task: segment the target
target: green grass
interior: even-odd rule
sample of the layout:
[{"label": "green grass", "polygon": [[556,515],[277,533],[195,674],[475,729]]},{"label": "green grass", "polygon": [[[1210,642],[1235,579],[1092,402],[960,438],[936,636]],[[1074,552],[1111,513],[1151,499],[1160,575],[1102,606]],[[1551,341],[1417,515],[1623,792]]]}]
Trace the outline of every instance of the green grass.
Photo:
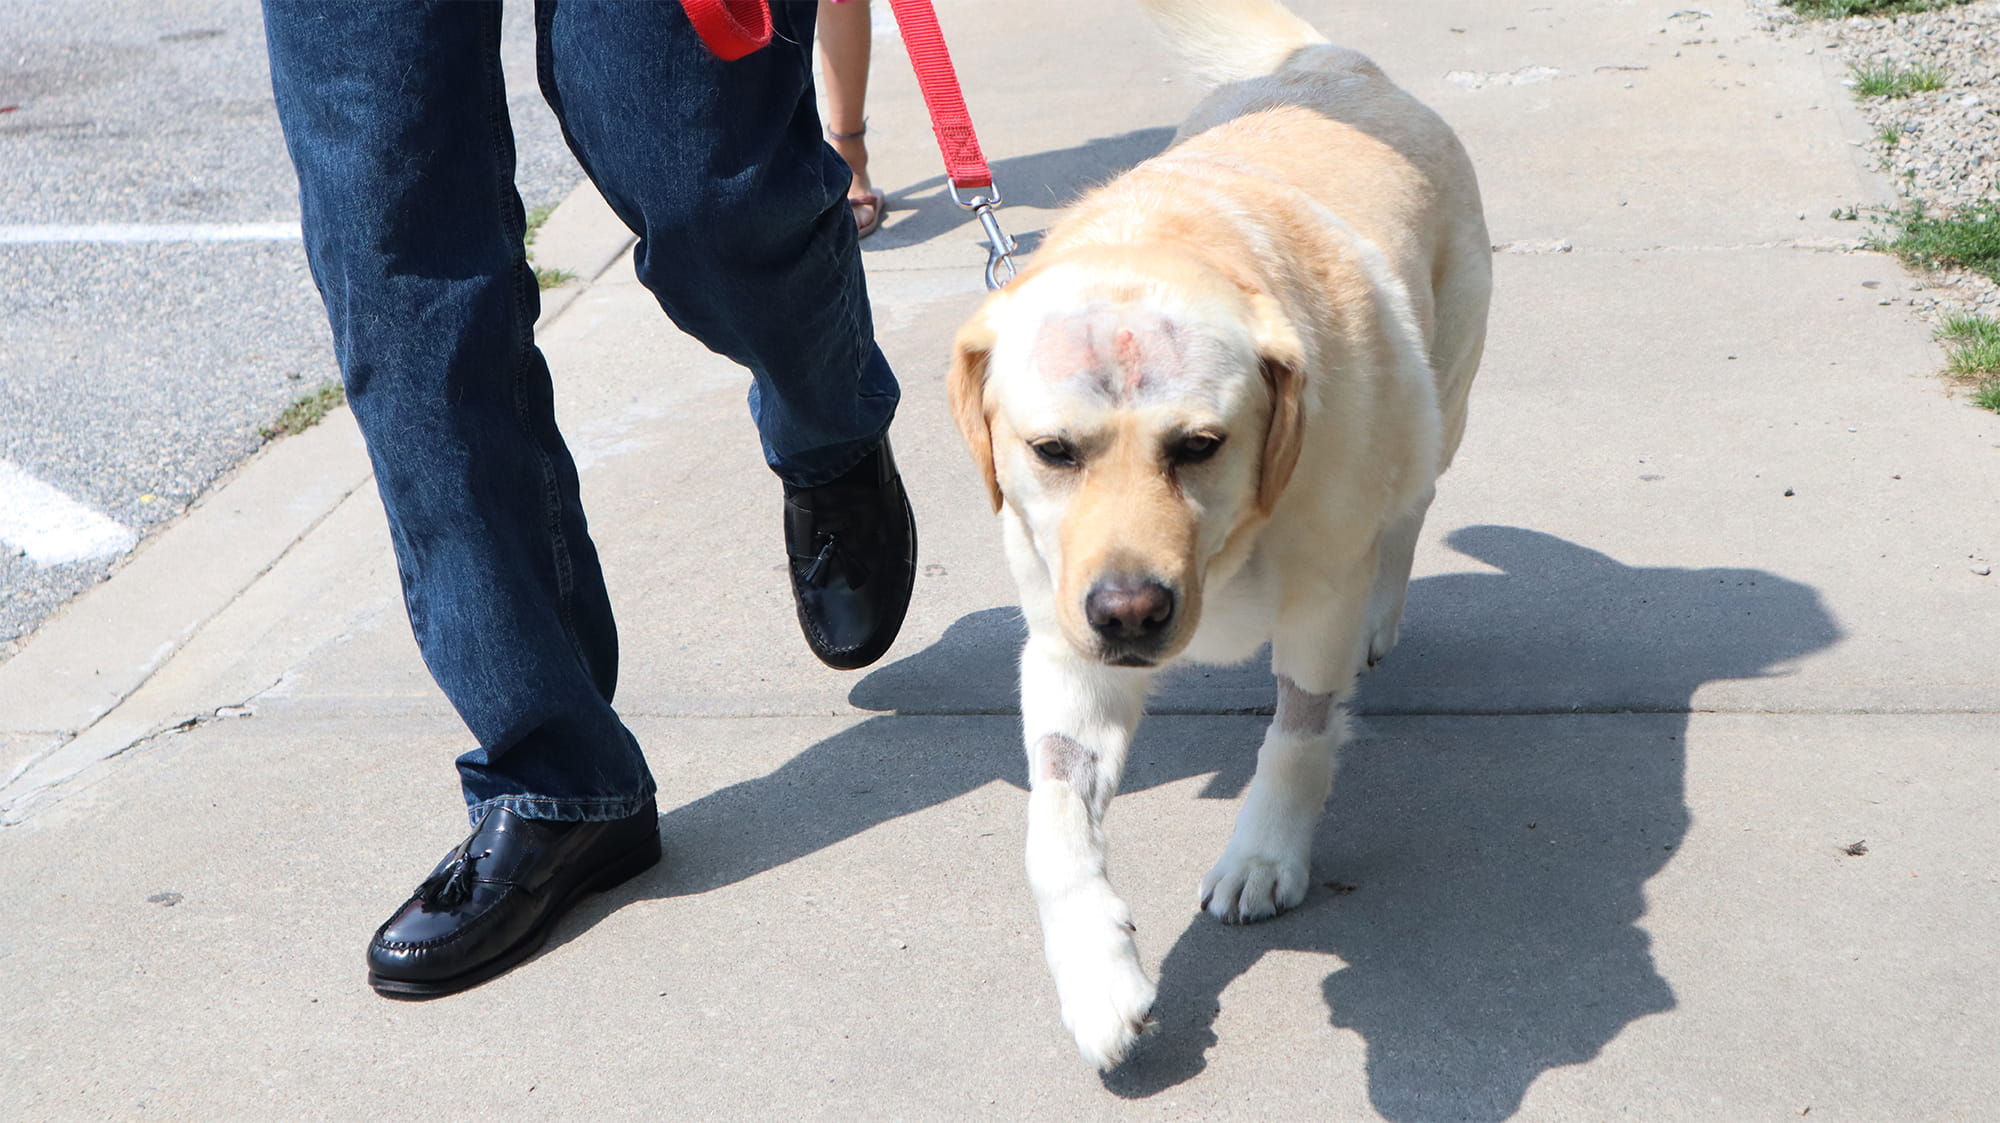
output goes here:
[{"label": "green grass", "polygon": [[1945,316],[1936,335],[1946,345],[1948,372],[1960,381],[1972,385],[1971,397],[1976,406],[2000,413],[2000,322],[1983,315],[1968,313],[1955,313]]},{"label": "green grass", "polygon": [[[1924,268],[1959,267],[2000,281],[2000,199],[1989,199],[1964,210],[1944,215],[1929,215],[1919,206],[1882,216],[1893,236],[1873,239],[1873,248],[1889,251],[1911,264]],[[1946,351],[1946,374],[1970,388],[1971,401],[1977,406],[2000,414],[2000,320],[1974,313],[1949,313],[1942,319],[1936,334]]]},{"label": "green grass", "polygon": [[1902,126],[1894,124],[1883,125],[1878,131],[1877,138],[1887,149],[1893,151],[1899,143],[1906,130]]},{"label": "green grass", "polygon": [[337,408],[345,402],[344,388],[338,383],[328,382],[313,392],[299,397],[283,410],[271,425],[260,427],[258,431],[261,438],[266,441],[302,432],[316,424],[331,410]]},{"label": "green grass", "polygon": [[1966,3],[1968,0],[1782,0],[1787,5],[1804,17],[1835,19],[1858,15],[1887,15],[1925,11]]},{"label": "green grass", "polygon": [[1939,339],[1947,345],[1950,372],[1958,376],[1983,378],[2000,375],[2000,322],[1978,314],[1954,313],[1945,317],[1937,334]]},{"label": "green grass", "polygon": [[[527,211],[524,239],[524,246],[532,247],[541,228],[555,209],[555,205],[542,205]],[[558,287],[577,277],[572,271],[534,265],[534,273],[540,290],[545,291]],[[532,265],[533,255],[531,247],[528,252],[528,257]]]},{"label": "green grass", "polygon": [[524,240],[525,244],[531,246],[534,242],[539,230],[556,208],[551,204],[546,204],[527,210]]},{"label": "green grass", "polygon": [[558,287],[576,278],[576,274],[570,271],[535,265],[533,267],[539,290],[546,291]]},{"label": "green grass", "polygon": [[2000,413],[2000,377],[1984,380],[1973,392],[1972,399],[1975,405],[1987,410]]},{"label": "green grass", "polygon": [[1925,268],[1959,267],[2000,281],[2000,199],[1990,199],[1955,212],[1933,215],[1918,205],[1886,217],[1893,235],[1885,240],[1877,239],[1877,247],[1892,253],[1909,263]]},{"label": "green grass", "polygon": [[1942,68],[1927,63],[1906,67],[1899,67],[1892,63],[1882,62],[1851,68],[1850,73],[1856,95],[1862,97],[1899,98],[1918,92],[1927,92],[1942,89],[1948,76]]}]

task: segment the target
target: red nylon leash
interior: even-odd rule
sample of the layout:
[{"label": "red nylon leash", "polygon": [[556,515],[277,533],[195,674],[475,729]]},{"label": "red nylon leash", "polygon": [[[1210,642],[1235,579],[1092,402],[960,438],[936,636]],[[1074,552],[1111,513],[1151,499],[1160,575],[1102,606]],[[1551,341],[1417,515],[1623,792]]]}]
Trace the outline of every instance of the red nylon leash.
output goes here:
[{"label": "red nylon leash", "polygon": [[1017,244],[1000,229],[995,212],[1002,199],[980,147],[930,0],[889,0],[926,104],[943,159],[952,198],[958,205],[975,213],[988,237],[989,260],[984,274],[988,289],[999,289],[1017,273],[1012,258]]},{"label": "red nylon leash", "polygon": [[[1000,229],[995,212],[1002,200],[980,147],[931,0],[889,0],[928,110],[945,167],[952,201],[976,214],[988,239],[989,260],[984,273],[988,289],[997,289],[1015,276],[1015,242]],[[697,33],[711,52],[729,62],[767,46],[773,32],[766,0],[680,0]]]},{"label": "red nylon leash", "polygon": [[993,187],[992,175],[979,146],[962,94],[961,89],[930,0],[889,0],[890,4],[930,114],[934,133],[946,166],[947,175],[955,191]]},{"label": "red nylon leash", "polygon": [[726,61],[735,61],[767,45],[774,32],[766,0],[682,0],[683,7],[691,23],[704,44],[711,52]]}]

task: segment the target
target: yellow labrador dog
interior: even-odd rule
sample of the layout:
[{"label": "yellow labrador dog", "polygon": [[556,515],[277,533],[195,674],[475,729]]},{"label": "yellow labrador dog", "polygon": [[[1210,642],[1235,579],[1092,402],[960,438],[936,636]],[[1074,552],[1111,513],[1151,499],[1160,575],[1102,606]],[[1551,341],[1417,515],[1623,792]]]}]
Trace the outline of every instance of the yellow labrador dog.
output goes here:
[{"label": "yellow labrador dog", "polygon": [[1300,903],[1307,892],[1310,842],[1331,786],[1343,702],[1358,672],[1394,646],[1417,538],[1438,478],[1458,446],[1485,332],[1491,256],[1472,166],[1450,128],[1358,53],[1333,45],[1274,0],[1144,0],[1170,37],[1219,87],[1194,111],[1173,148],[1087,196],[1048,236],[1032,267],[987,301],[957,336],[949,385],[955,416],[990,490],[1030,631],[1022,658],[1022,708],[1031,782],[1026,861],[1064,1020],[1087,1061],[1104,1068],[1122,1061],[1147,1025],[1156,990],[1137,958],[1129,909],[1107,881],[1102,825],[1155,671],[1175,661],[1240,662],[1271,642],[1277,701],[1232,838],[1200,885],[1201,906],[1225,923],[1261,920]]}]

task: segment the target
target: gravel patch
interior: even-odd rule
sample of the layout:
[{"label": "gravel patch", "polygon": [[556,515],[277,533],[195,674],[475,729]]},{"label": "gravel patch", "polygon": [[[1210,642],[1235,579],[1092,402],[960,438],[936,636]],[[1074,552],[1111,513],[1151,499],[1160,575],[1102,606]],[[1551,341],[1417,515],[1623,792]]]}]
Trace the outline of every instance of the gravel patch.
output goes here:
[{"label": "gravel patch", "polygon": [[[1808,21],[1773,3],[1760,4],[1780,34],[1802,39],[1814,50],[1828,50],[1848,69],[1886,64],[1902,69],[1928,65],[1944,70],[1943,88],[1891,98],[1856,98],[1856,103],[1870,133],[1860,145],[1893,182],[1903,204],[1918,204],[1931,213],[1952,212],[1983,200],[2000,199],[2000,0],[1982,0],[1976,3],[1892,16],[1858,16],[1840,20]],[[1973,311],[2000,318],[2000,283],[1962,270],[1946,270],[1928,278],[1913,305],[1933,320],[1949,311]]]}]

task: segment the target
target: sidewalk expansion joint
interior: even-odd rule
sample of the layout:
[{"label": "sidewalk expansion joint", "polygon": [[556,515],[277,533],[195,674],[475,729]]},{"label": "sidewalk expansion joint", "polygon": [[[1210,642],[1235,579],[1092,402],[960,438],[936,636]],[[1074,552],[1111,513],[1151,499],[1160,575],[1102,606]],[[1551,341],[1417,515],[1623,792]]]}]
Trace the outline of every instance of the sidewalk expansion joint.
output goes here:
[{"label": "sidewalk expansion joint", "polygon": [[[1499,718],[1593,716],[1858,717],[1955,717],[2000,715],[2000,710],[1973,707],[1896,709],[1884,708],[1803,708],[1799,709],[1651,707],[1639,706],[1582,706],[1572,707],[1476,708],[1368,708],[1344,710],[1352,718]],[[620,709],[625,720],[674,721],[742,721],[807,720],[820,718],[897,719],[1021,718],[1019,709],[993,708],[969,708],[950,710],[769,711],[714,713]],[[1270,705],[1200,709],[1149,710],[1147,719],[1273,717],[1275,712]]]},{"label": "sidewalk expansion joint", "polygon": [[1519,256],[1605,256],[1656,253],[1665,254],[1722,253],[1779,250],[1792,250],[1824,254],[1847,254],[1871,252],[1866,238],[1804,237],[1726,244],[1619,246],[1579,245],[1564,238],[1526,239],[1494,244],[1492,248],[1496,255]]}]

